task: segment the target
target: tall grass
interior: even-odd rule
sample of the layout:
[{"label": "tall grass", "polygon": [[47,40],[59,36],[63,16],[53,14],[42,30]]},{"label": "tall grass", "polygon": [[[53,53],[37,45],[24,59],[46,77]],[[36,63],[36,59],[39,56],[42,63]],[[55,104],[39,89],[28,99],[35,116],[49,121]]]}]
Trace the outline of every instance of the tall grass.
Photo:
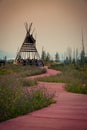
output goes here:
[{"label": "tall grass", "polygon": [[54,69],[59,70],[62,72],[60,75],[53,76],[40,78],[38,79],[39,81],[52,82],[60,82],[67,83],[67,85],[66,90],[71,92],[78,93],[87,94],[87,70],[83,71],[85,70],[80,69],[80,70],[75,68],[77,67],[73,65],[65,65],[61,64],[63,65],[52,65],[50,68]]},{"label": "tall grass", "polygon": [[41,74],[46,72],[46,69],[44,68],[40,68],[35,66],[31,66],[27,65],[28,66],[17,65],[9,64],[4,65],[6,66],[0,67],[0,75],[4,75],[13,74],[17,74],[17,76],[21,77],[19,76],[24,77],[34,75],[36,75]]},{"label": "tall grass", "polygon": [[37,85],[37,80],[33,79],[35,80],[32,80],[22,79],[21,82],[24,87],[27,87],[25,86],[29,87]]},{"label": "tall grass", "polygon": [[[11,66],[14,68],[12,68],[8,67],[7,69],[10,70],[11,70],[9,74],[8,72],[10,71],[4,70],[5,68],[6,67],[0,68],[0,75],[0,122],[6,120],[16,117],[20,115],[24,115],[25,114],[41,108],[44,107],[45,107],[54,102],[54,98],[53,100],[54,94],[47,93],[47,90],[43,87],[45,86],[39,87],[32,87],[28,88],[28,87],[23,87],[23,83],[20,79],[21,79],[21,72],[24,72],[26,76],[25,69],[29,74],[34,74],[34,70],[39,69],[39,68],[35,68],[33,67],[32,69],[28,67],[29,70],[28,70],[25,68],[23,68],[24,70],[20,70],[22,69],[22,67],[15,68],[18,66]],[[37,73],[41,72],[42,71],[40,68],[39,72],[37,70]],[[28,84],[30,87],[33,83],[33,80],[31,85],[31,83]],[[28,85],[25,83],[24,84],[26,86]],[[3,69],[5,73],[1,73],[3,72]],[[27,81],[23,81],[25,82]],[[36,71],[35,72],[36,74]]]}]

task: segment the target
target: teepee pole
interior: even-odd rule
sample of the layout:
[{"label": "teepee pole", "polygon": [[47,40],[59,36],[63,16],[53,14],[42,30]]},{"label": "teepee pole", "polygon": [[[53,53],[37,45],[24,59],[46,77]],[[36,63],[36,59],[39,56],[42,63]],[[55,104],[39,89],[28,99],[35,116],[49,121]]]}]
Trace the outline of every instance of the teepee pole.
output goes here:
[{"label": "teepee pole", "polygon": [[[32,24],[31,22],[28,30],[28,25],[26,22],[25,27],[26,31],[26,35],[24,41],[21,46],[19,50],[15,59],[15,63],[16,61],[18,63],[20,59],[21,61],[25,60],[24,63],[27,59],[32,60],[32,59],[35,60],[33,63],[37,62],[36,61],[36,59],[39,60],[40,58],[40,56],[37,50],[36,45],[36,40],[33,36],[34,29],[32,33],[32,30],[31,32]],[[41,63],[37,63],[40,65],[41,65]]]}]

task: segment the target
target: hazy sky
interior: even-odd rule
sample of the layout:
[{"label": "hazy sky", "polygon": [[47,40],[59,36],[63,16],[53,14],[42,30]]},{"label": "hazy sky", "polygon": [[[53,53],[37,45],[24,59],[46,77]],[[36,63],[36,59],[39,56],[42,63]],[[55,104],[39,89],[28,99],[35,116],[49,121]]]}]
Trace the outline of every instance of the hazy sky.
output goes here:
[{"label": "hazy sky", "polygon": [[22,44],[26,34],[24,23],[27,22],[30,24],[30,22],[34,22],[33,23],[32,31],[35,26],[35,28],[34,37],[37,33],[37,49],[41,52],[43,46],[45,50],[50,52],[51,53],[60,52],[64,53],[67,49],[68,47],[81,49],[82,40],[81,33],[82,28],[83,30],[84,40],[84,44],[87,51],[87,0],[0,0],[0,50],[4,50],[16,53],[18,48]]}]

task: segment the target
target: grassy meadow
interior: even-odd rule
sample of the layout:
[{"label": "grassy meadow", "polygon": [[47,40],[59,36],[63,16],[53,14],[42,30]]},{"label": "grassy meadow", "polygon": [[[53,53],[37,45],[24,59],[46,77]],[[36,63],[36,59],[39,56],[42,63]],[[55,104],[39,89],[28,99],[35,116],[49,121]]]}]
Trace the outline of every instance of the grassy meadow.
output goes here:
[{"label": "grassy meadow", "polygon": [[59,70],[61,71],[61,74],[59,75],[52,76],[40,78],[38,78],[34,80],[27,80],[25,77],[33,75],[41,74],[46,72],[46,69],[33,66],[27,66],[17,65],[7,64],[6,66],[0,67],[0,122],[3,121],[22,115],[26,114],[30,112],[34,111],[47,106],[54,102],[54,93],[49,93],[44,86],[33,87],[38,84],[37,83],[38,81],[51,82],[57,82],[57,83],[61,82],[66,83],[66,87],[65,89],[70,92],[82,94],[87,94],[87,68],[84,69],[73,64],[68,65],[62,64],[54,64],[50,65],[51,70],[52,69]]},{"label": "grassy meadow", "polygon": [[62,73],[59,75],[47,77],[40,78],[38,79],[39,81],[52,82],[59,82],[57,83],[61,82],[60,83],[62,82],[67,84],[65,89],[70,92],[82,94],[87,94],[87,69],[80,68],[80,66],[78,69],[77,65],[71,64],[70,65],[58,64],[54,65],[56,64],[53,65],[50,67],[51,69],[60,70]]},{"label": "grassy meadow", "polygon": [[[26,78],[25,77],[33,75],[42,74],[40,73],[44,73],[47,71],[44,69],[33,66],[26,66],[16,65],[8,64],[0,68],[0,122],[13,118],[17,117],[18,116],[23,115],[30,112],[34,111],[41,108],[45,107],[54,102],[53,98],[54,96],[53,92],[52,94],[51,94],[47,92],[46,88],[43,87],[45,86],[39,87],[39,86],[36,88],[30,86],[35,86],[37,83],[36,79],[35,81],[26,80]],[[28,86],[30,87],[25,87]]]}]

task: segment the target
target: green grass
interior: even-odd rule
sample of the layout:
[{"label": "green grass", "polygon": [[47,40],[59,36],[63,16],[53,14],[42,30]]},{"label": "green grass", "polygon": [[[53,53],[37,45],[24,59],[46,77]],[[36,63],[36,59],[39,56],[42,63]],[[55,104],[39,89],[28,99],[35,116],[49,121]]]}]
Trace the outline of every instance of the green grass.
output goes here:
[{"label": "green grass", "polygon": [[40,78],[38,79],[39,81],[50,82],[55,82],[59,83],[60,82],[67,83],[67,85],[66,90],[70,92],[77,93],[87,94],[87,70],[77,69],[76,70],[76,66],[72,65],[65,65],[61,64],[63,65],[52,65],[50,68],[57,70],[60,70],[62,73],[59,75],[47,77]]},{"label": "green grass", "polygon": [[87,94],[87,69],[84,69],[86,70],[79,68],[79,70],[76,66],[72,65],[65,65],[61,64],[63,65],[52,65],[51,68],[54,69],[62,71],[62,72],[60,75],[45,77],[34,80],[30,80],[28,81],[25,77],[27,76],[39,74],[47,72],[45,71],[47,70],[32,66],[34,67],[29,66],[25,66],[7,65],[3,67],[0,68],[0,122],[6,120],[22,115],[23,115],[36,110],[47,106],[52,103],[54,103],[54,93],[48,93],[48,91],[43,87],[45,86],[39,87],[30,87],[36,85],[38,80],[40,81],[55,82],[62,82],[67,84],[66,88],[65,89],[70,92],[77,93]]},{"label": "green grass", "polygon": [[37,85],[37,80],[26,80],[22,79],[21,81],[23,86],[25,86],[29,87]]},{"label": "green grass", "polygon": [[4,75],[13,74],[17,74],[17,76],[21,77],[19,76],[24,77],[34,75],[36,75],[41,74],[46,72],[46,69],[42,68],[44,69],[34,66],[32,66],[26,65],[28,66],[17,65],[9,64],[4,65],[6,66],[0,67],[0,75]]},{"label": "green grass", "polygon": [[30,87],[37,84],[37,82],[35,81],[29,81],[22,78],[28,75],[31,75],[45,73],[46,70],[37,67],[25,66],[27,67],[23,66],[7,65],[5,66],[0,68],[0,122],[3,121],[13,118],[18,116],[23,115],[36,110],[47,106],[54,102],[54,98],[53,100],[54,94],[52,93],[48,93],[48,91],[43,87],[45,86],[39,87]]}]

